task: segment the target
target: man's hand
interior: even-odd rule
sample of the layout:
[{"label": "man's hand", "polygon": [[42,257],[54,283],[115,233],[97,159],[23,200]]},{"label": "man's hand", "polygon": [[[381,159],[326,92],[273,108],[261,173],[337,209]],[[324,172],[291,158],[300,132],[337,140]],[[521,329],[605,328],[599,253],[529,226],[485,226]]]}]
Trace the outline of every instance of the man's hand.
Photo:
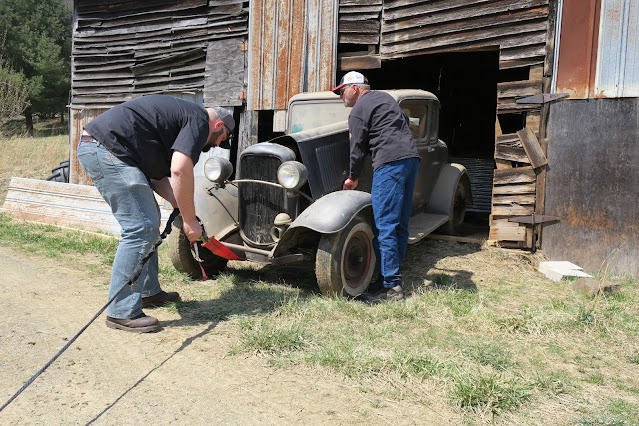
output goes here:
[{"label": "man's hand", "polygon": [[353,180],[349,177],[344,181],[343,188],[345,190],[353,190],[357,187],[358,183],[358,179]]},{"label": "man's hand", "polygon": [[197,220],[192,221],[188,221],[183,220],[183,229],[185,233],[189,240],[189,241],[194,242],[200,238],[202,234],[202,228]]}]

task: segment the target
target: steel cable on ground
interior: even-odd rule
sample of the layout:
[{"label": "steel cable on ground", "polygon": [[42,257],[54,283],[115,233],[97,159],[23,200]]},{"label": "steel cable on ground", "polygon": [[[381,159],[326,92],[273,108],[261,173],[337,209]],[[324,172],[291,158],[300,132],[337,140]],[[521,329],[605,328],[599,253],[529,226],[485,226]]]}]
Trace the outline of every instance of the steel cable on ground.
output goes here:
[{"label": "steel cable on ground", "polygon": [[127,285],[132,285],[138,278],[141,273],[143,267],[166,237],[171,231],[171,227],[173,222],[179,213],[179,209],[175,208],[167,221],[165,228],[157,242],[149,248],[145,255],[135,268],[133,272],[125,283],[117,292],[93,317],[89,322],[85,325],[35,374],[4,404],[0,408],[0,413],[12,402],[30,385],[63,353],[67,350],[70,345],[94,322],[119,295]]}]

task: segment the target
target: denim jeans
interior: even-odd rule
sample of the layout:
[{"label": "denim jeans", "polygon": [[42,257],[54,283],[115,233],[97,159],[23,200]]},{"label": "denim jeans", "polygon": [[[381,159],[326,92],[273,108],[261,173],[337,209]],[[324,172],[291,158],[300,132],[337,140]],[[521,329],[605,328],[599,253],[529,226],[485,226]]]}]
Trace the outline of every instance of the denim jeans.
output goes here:
[{"label": "denim jeans", "polygon": [[[139,168],[124,163],[99,143],[81,141],[77,149],[77,157],[83,168],[110,207],[122,230],[120,240],[113,264],[109,293],[109,301],[127,281],[144,255],[159,237],[160,212],[152,190],[147,179]],[[158,276],[158,259],[156,251],[145,265],[138,279],[133,286],[127,285],[117,298],[107,307],[107,315],[114,318],[122,319],[133,318],[142,313],[142,297],[153,296],[161,291]]]},{"label": "denim jeans", "polygon": [[389,163],[380,167],[374,172],[371,194],[375,224],[373,245],[383,279],[383,287],[390,288],[402,284],[402,276],[400,272],[400,264],[404,259],[408,242],[408,224],[411,214],[413,194],[419,162],[419,158],[410,158]]}]

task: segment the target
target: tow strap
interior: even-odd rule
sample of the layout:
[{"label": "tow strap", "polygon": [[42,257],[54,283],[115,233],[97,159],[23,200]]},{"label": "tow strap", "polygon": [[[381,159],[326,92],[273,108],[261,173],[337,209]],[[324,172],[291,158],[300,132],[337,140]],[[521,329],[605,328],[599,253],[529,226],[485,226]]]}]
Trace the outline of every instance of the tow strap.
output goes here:
[{"label": "tow strap", "polygon": [[93,317],[88,323],[84,326],[36,373],[0,408],[0,412],[14,400],[62,354],[89,326],[99,316],[103,313],[106,309],[119,295],[126,286],[135,283],[141,273],[143,267],[172,229],[172,223],[179,214],[179,209],[175,208],[168,218],[165,228],[157,242],[148,249],[144,256],[135,268],[133,272],[125,283],[118,291]]}]

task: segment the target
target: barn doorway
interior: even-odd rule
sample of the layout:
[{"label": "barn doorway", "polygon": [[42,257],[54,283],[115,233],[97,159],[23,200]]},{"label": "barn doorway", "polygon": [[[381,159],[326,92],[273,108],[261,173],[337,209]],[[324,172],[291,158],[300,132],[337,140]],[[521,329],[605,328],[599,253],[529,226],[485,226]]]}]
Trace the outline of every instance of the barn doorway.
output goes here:
[{"label": "barn doorway", "polygon": [[466,223],[478,225],[487,233],[491,205],[495,142],[495,127],[497,107],[497,84],[500,80],[499,61],[499,52],[495,50],[422,55],[382,62],[382,68],[364,71],[374,89],[388,89],[417,88],[432,92],[439,98],[441,105],[439,138],[447,144],[451,161],[463,164],[469,172],[474,200],[474,204],[467,207]]}]

